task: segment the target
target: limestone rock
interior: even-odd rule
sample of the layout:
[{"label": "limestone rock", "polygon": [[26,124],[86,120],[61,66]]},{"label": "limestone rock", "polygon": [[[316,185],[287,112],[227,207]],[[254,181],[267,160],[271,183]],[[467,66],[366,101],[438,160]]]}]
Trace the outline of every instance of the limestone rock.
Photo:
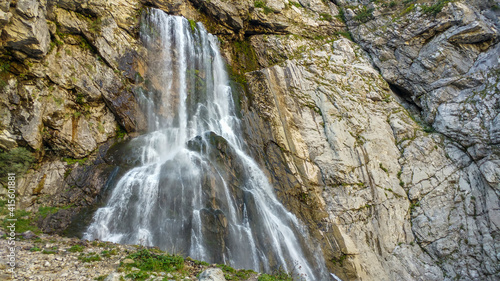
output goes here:
[{"label": "limestone rock", "polygon": [[[43,57],[47,52],[49,48],[50,36],[45,16],[44,6],[39,5],[39,1],[33,0],[18,0],[16,8],[10,21],[3,30],[4,34],[3,40],[5,41],[7,47],[23,52],[30,56],[37,58]],[[8,16],[3,15],[3,24],[9,21]],[[11,12],[2,11],[2,13],[9,13]]]},{"label": "limestone rock", "polygon": [[220,268],[209,268],[201,273],[198,278],[198,280],[203,281],[225,281],[226,279],[223,272]]}]

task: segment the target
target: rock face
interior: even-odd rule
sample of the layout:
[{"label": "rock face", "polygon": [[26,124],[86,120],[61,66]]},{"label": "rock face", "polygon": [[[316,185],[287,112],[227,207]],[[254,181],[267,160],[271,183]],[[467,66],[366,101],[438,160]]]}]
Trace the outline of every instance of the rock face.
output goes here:
[{"label": "rock face", "polygon": [[[35,210],[45,204],[62,208],[38,222],[45,231],[56,232],[79,226],[70,223],[79,213],[90,212],[99,195],[105,196],[107,186],[123,172],[113,167],[135,165],[120,149],[121,144],[110,149],[118,124],[131,134],[145,129],[144,117],[132,88],[144,73],[143,52],[136,40],[140,12],[144,5],[152,6],[202,22],[221,39],[221,48],[234,72],[235,90],[241,82],[238,104],[249,150],[265,170],[281,201],[307,225],[312,236],[321,246],[328,268],[343,280],[495,280],[500,278],[500,160],[499,11],[494,1],[322,1],[316,0],[214,1],[119,1],[18,1],[0,1],[0,21],[2,54],[0,108],[0,148],[7,150],[19,146],[30,147],[43,161],[19,181],[20,207]],[[237,163],[232,163],[227,148],[214,136],[214,146],[232,181],[237,185]],[[216,239],[224,227],[204,230]],[[224,216],[215,212],[204,214],[215,218]],[[88,158],[80,162],[63,158]],[[202,149],[193,141],[191,149]]]}]

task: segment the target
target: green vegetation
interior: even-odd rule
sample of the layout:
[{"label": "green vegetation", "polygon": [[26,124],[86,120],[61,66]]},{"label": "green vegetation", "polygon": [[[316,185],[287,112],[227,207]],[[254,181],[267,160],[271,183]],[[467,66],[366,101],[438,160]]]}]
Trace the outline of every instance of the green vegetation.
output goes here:
[{"label": "green vegetation", "polygon": [[414,202],[416,203],[411,203],[410,207],[410,211],[414,209],[415,209],[415,208],[420,206],[420,203],[418,202]]},{"label": "green vegetation", "polygon": [[36,160],[33,154],[25,148],[21,147],[17,147],[8,151],[0,151],[0,183],[7,183],[7,173],[14,173],[18,179],[27,171]]},{"label": "green vegetation", "polygon": [[350,41],[354,41],[349,31],[337,31],[333,34],[342,36],[344,37],[350,40]]},{"label": "green vegetation", "polygon": [[7,208],[5,208],[7,201],[0,201],[0,207],[2,207],[0,210],[0,215],[6,215],[6,218],[2,221],[4,229],[10,225],[11,221],[7,221],[7,219],[17,219],[16,224],[16,233],[22,233],[27,231],[31,231],[35,233],[41,233],[40,229],[36,226],[32,224],[32,219],[31,213],[24,210],[15,210],[15,208],[10,206]]},{"label": "green vegetation", "polygon": [[294,280],[292,274],[287,272],[280,267],[271,274],[261,274],[263,275],[259,276],[258,281],[292,281]]},{"label": "green vegetation", "polygon": [[83,262],[87,262],[100,261],[102,260],[100,256],[97,254],[93,252],[90,252],[86,254],[83,253],[77,258]]},{"label": "green vegetation", "polygon": [[85,95],[82,93],[77,93],[75,101],[77,104],[81,105],[85,104],[86,100],[85,99]]},{"label": "green vegetation", "polygon": [[101,32],[101,28],[102,22],[100,18],[95,18],[97,19],[90,19],[89,30],[90,31],[94,33],[99,33]]},{"label": "green vegetation", "polygon": [[263,8],[265,7],[265,3],[262,1],[259,0],[254,2],[254,7],[259,8]]},{"label": "green vegetation", "polygon": [[87,158],[78,159],[70,158],[63,158],[63,159],[68,165],[72,165],[76,163],[79,163],[80,165],[84,165],[87,160]]},{"label": "green vegetation", "polygon": [[289,1],[290,4],[298,8],[301,8],[302,6],[300,3],[292,1]]},{"label": "green vegetation", "polygon": [[344,11],[342,7],[339,7],[339,11],[338,15],[334,16],[342,22],[345,23],[346,21]]},{"label": "green vegetation", "polygon": [[337,264],[341,266],[343,265],[343,263],[347,257],[347,255],[343,253],[342,253],[340,257],[336,258],[333,258],[332,261],[334,265],[338,265]]},{"label": "green vegetation", "polygon": [[364,7],[360,10],[359,10],[357,14],[353,19],[361,23],[365,23],[369,21],[372,18],[374,9],[372,8],[368,9],[366,6],[362,6]]},{"label": "green vegetation", "polygon": [[118,253],[117,249],[113,249],[109,250],[105,250],[101,252],[102,257],[104,257],[108,258],[113,255],[117,255]]},{"label": "green vegetation", "polygon": [[68,252],[83,252],[84,247],[80,245],[75,245],[67,249]]},{"label": "green vegetation", "polygon": [[384,172],[389,173],[387,168],[384,167],[382,163],[379,163],[380,170],[381,168]]},{"label": "green vegetation", "polygon": [[318,19],[325,21],[332,21],[333,19],[333,18],[330,14],[326,13],[320,13],[320,18]]},{"label": "green vegetation", "polygon": [[122,126],[118,125],[117,124],[116,133],[116,137],[120,140],[121,140],[125,137],[126,133],[125,129]]},{"label": "green vegetation", "polygon": [[196,29],[196,22],[194,20],[188,19],[188,21],[190,25],[190,27],[193,33]]},{"label": "green vegetation", "polygon": [[436,15],[441,11],[444,6],[450,2],[452,2],[452,0],[438,0],[436,3],[430,6],[424,5],[422,5],[422,10],[423,12],[429,14]]},{"label": "green vegetation", "polygon": [[273,13],[274,11],[273,9],[265,5],[266,4],[262,1],[259,0],[254,2],[254,7],[259,8],[263,8],[264,15],[265,13],[266,15],[270,13]]},{"label": "green vegetation", "polygon": [[52,249],[46,249],[42,251],[42,254],[55,254],[59,251],[57,251],[57,247],[53,247]]},{"label": "green vegetation", "polygon": [[184,260],[181,256],[167,255],[169,254],[154,253],[150,250],[146,249],[143,249],[135,253],[129,255],[125,258],[134,260],[134,262],[120,265],[130,269],[133,267],[140,269],[140,271],[131,273],[126,276],[127,277],[133,278],[136,280],[144,280],[149,277],[149,272],[154,271],[172,272],[183,269],[184,265]]},{"label": "green vegetation", "polygon": [[7,77],[9,73],[10,65],[11,64],[7,61],[1,61],[0,59],[0,90],[3,90],[7,85]]}]

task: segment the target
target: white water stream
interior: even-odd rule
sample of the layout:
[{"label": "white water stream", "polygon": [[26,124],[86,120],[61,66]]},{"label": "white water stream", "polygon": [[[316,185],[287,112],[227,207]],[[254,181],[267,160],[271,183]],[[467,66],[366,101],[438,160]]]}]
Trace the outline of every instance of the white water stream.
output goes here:
[{"label": "white water stream", "polygon": [[84,239],[97,239],[119,243],[157,246],[169,252],[179,253],[210,262],[224,262],[236,268],[243,268],[269,272],[278,266],[285,270],[294,270],[310,280],[318,280],[326,277],[322,253],[304,248],[307,231],[297,218],[278,201],[271,185],[254,160],[245,153],[225,64],[218,47],[218,39],[207,32],[199,22],[195,27],[182,17],[168,15],[152,8],[143,17],[141,37],[148,50],[149,61],[145,79],[155,90],[143,91],[142,103],[147,112],[150,132],[133,140],[139,148],[140,165],[130,170],[117,182],[105,206],[97,210],[89,227],[84,235]]}]

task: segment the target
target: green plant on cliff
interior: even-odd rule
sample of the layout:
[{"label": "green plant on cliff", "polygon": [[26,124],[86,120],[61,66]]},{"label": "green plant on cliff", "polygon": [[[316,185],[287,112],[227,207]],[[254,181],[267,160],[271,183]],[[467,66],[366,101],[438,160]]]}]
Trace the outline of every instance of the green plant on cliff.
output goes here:
[{"label": "green plant on cliff", "polygon": [[374,9],[372,8],[367,8],[366,6],[362,6],[364,7],[360,10],[359,10],[357,14],[353,19],[361,23],[365,23],[369,21],[372,18]]},{"label": "green plant on cliff", "polygon": [[262,8],[265,15],[266,14],[273,13],[274,11],[273,9],[265,5],[266,4],[262,1],[259,0],[254,2],[254,7],[258,8]]},{"label": "green plant on cliff", "polygon": [[425,13],[434,15],[438,14],[442,10],[444,6],[450,2],[452,2],[452,0],[439,0],[434,4],[430,6],[424,5],[422,5],[422,11]]},{"label": "green plant on cliff", "polygon": [[323,21],[332,21],[333,19],[333,18],[330,14],[326,13],[320,13],[320,17],[319,19]]},{"label": "green plant on cliff", "polygon": [[188,21],[190,25],[191,30],[194,32],[196,29],[196,22],[194,20],[188,19]]},{"label": "green plant on cliff", "polygon": [[8,76],[8,72],[10,68],[10,63],[5,61],[1,61],[0,59],[0,90],[3,90],[7,85],[7,81],[6,77]]},{"label": "green plant on cliff", "polygon": [[7,174],[11,173],[15,174],[16,178],[21,177],[30,167],[36,160],[33,154],[25,148],[19,147],[9,150],[11,151],[0,151],[0,183],[7,183]]}]

